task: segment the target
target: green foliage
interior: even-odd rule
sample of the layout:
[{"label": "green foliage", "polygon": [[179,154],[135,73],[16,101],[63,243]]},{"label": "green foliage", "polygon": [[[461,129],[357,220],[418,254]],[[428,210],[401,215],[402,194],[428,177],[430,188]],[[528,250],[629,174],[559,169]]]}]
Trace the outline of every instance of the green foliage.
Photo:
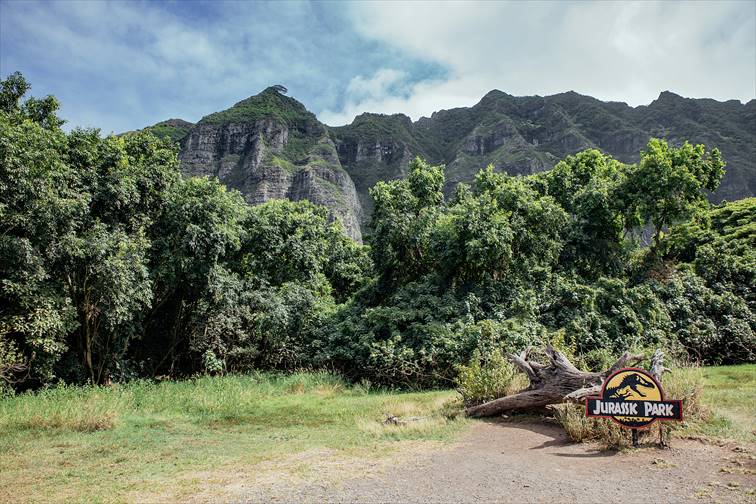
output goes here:
[{"label": "green foliage", "polygon": [[198,301],[192,314],[189,327],[191,352],[202,357],[204,370],[215,371],[208,366],[208,351],[213,357],[212,365],[233,372],[247,372],[257,369],[297,369],[309,364],[309,336],[319,327],[332,308],[333,302],[331,298],[306,285],[290,282],[274,287],[259,287],[255,282],[219,268],[210,274],[207,295]]},{"label": "green foliage", "polygon": [[665,140],[651,139],[646,149],[641,152],[641,159],[628,178],[627,191],[637,206],[638,213],[643,223],[650,222],[655,230],[655,246],[659,242],[666,227],[688,219],[696,212],[706,208],[708,204],[704,190],[714,191],[723,177],[725,164],[722,160],[718,148],[706,153],[704,145],[692,145],[686,142],[679,148],[670,147]]},{"label": "green foliage", "polygon": [[[670,346],[692,360],[708,363],[756,361],[754,199],[707,208],[704,191],[715,189],[724,167],[717,150],[685,144],[677,149],[652,138],[638,165],[626,166],[593,149],[566,157],[549,173],[518,177],[481,169],[472,185],[459,185],[450,199],[444,198],[445,168],[414,159],[405,178],[378,183],[370,190],[374,201],[369,247],[348,240],[339,222],[330,223],[326,209],[307,202],[273,201],[252,207],[214,178],[181,178],[175,145],[144,131],[102,138],[97,130],[61,131],[54,98],[22,100],[29,85],[16,73],[0,85],[0,382],[15,389],[43,386],[58,381],[103,383],[145,376],[323,367],[382,385],[416,387],[452,384],[457,366],[496,354],[551,343],[587,367],[602,368],[609,356],[631,348]],[[204,122],[268,118],[289,125],[289,142],[278,160],[284,169],[329,163],[336,155],[324,131],[313,141],[311,128],[321,128],[302,105],[271,88]],[[654,248],[643,250],[632,236],[647,219],[657,228]],[[387,123],[363,116],[364,128]],[[395,126],[407,129],[413,125],[397,115]]]},{"label": "green foliage", "polygon": [[725,202],[712,208],[707,212],[697,214],[689,221],[676,226],[671,229],[665,240],[665,246],[668,256],[687,262],[695,260],[697,248],[707,244],[714,244],[719,242],[733,253],[739,255],[744,255],[749,251],[756,249],[756,198],[746,198],[733,202]]},{"label": "green foliage", "polygon": [[667,260],[677,260],[693,264],[697,274],[703,278],[710,287],[718,291],[729,291],[746,300],[752,313],[756,308],[756,197],[733,202],[726,202],[696,216],[690,222],[673,227],[663,243]]},{"label": "green foliage", "polygon": [[151,137],[136,135],[126,139],[100,138],[97,131],[75,130],[66,136],[58,127],[63,123],[54,117],[54,98],[46,108],[30,98],[19,107],[17,98],[16,105],[2,115],[2,178],[3,204],[0,214],[3,235],[1,248],[10,268],[2,272],[3,295],[10,298],[0,317],[1,336],[25,356],[30,378],[44,382],[53,379],[55,366],[67,349],[78,354],[77,364],[92,381],[105,381],[114,361],[122,356],[134,331],[135,316],[150,303],[151,295],[147,269],[147,228],[161,205],[162,191],[177,179],[175,153]]},{"label": "green foliage", "polygon": [[224,111],[211,114],[202,118],[199,124],[213,124],[239,122],[252,122],[260,119],[273,118],[292,125],[303,125],[307,122],[315,120],[314,115],[307,111],[301,103],[281,93],[279,89],[274,86],[266,89],[259,94],[238,102],[231,108]]},{"label": "green foliage", "polygon": [[516,392],[523,385],[516,379],[518,375],[516,370],[502,354],[500,349],[493,350],[484,360],[476,348],[468,365],[458,365],[456,381],[457,389],[462,396],[466,407],[478,404]]},{"label": "green foliage", "polygon": [[[332,363],[349,375],[387,383],[440,384],[449,381],[448,367],[465,362],[474,350],[501,345],[513,350],[529,344],[551,342],[556,336],[577,361],[598,369],[614,354],[630,349],[663,346],[686,347],[691,357],[712,362],[731,362],[738,347],[743,359],[752,360],[751,315],[741,302],[723,293],[744,289],[751,270],[741,255],[725,260],[703,247],[697,265],[700,276],[718,281],[719,297],[704,296],[694,312],[708,320],[717,320],[722,334],[691,338],[689,320],[679,322],[682,293],[673,290],[669,277],[659,278],[653,268],[638,276],[628,268],[636,243],[626,231],[639,223],[638,195],[627,188],[639,187],[639,178],[652,177],[649,157],[644,168],[623,165],[593,149],[567,158],[548,174],[516,179],[489,169],[480,171],[472,188],[461,184],[449,201],[442,200],[443,172],[416,158],[406,179],[378,183],[371,191],[375,205],[372,220],[371,252],[379,281],[357,295],[350,306],[336,310],[316,344],[319,363]],[[716,152],[706,155],[703,147],[670,149],[652,140],[647,151],[656,154],[658,164],[667,155],[675,173],[686,170],[708,187],[715,183],[720,165]],[[704,200],[701,186],[681,197],[675,184],[666,188],[669,198],[680,198],[676,220]]]},{"label": "green foliage", "polygon": [[[469,307],[450,294],[442,295],[432,283],[410,283],[381,305],[369,308],[355,303],[342,307],[329,319],[314,342],[316,363],[320,365],[335,365],[350,377],[368,377],[382,384],[401,384],[405,386],[419,386],[450,382],[453,377],[453,365],[459,362],[460,356],[469,353],[476,344],[470,340],[471,335],[460,330],[455,321],[464,316]],[[375,294],[373,285],[361,294],[367,298]]]},{"label": "green foliage", "polygon": [[370,263],[363,249],[355,245],[344,233],[339,223],[329,224],[327,210],[323,207],[316,206],[307,201],[293,202],[285,200],[273,200],[263,205],[251,207],[243,224],[246,233],[241,252],[242,269],[248,273],[254,273],[261,282],[277,285],[287,282],[317,283],[319,276],[325,274],[338,288],[337,297],[344,300],[360,286],[363,278],[369,273]]},{"label": "green foliage", "polygon": [[566,158],[545,175],[545,192],[552,196],[571,215],[567,229],[562,232],[565,242],[560,263],[593,280],[601,274],[616,274],[621,272],[627,257],[627,246],[624,240],[624,230],[632,225],[625,214],[627,208],[622,193],[622,185],[627,176],[625,168],[621,163],[598,151],[591,149]]},{"label": "green foliage", "polygon": [[210,371],[307,365],[306,344],[314,330],[331,311],[335,300],[343,301],[363,285],[372,268],[366,249],[348,240],[337,223],[329,224],[325,210],[307,203],[274,202],[251,209],[237,192],[229,191],[215,179],[180,178],[175,148],[146,131],[102,138],[96,130],[74,130],[66,135],[55,117],[38,115],[46,109],[32,99],[20,100],[28,86],[20,76],[11,76],[2,86],[0,201],[0,298],[0,374],[2,381],[22,387],[42,385],[58,379],[99,383],[146,374],[185,373],[204,368]]},{"label": "green foliage", "polygon": [[40,125],[46,129],[53,130],[58,128],[65,122],[55,115],[59,107],[59,103],[55,97],[49,95],[41,100],[31,97],[21,100],[32,87],[19,72],[15,72],[0,83],[0,111],[12,117]]},{"label": "green foliage", "polygon": [[189,132],[193,126],[193,124],[179,119],[170,119],[172,120],[163,121],[144,129],[160,139],[166,139],[174,143],[180,142]]},{"label": "green foliage", "polygon": [[744,300],[730,291],[725,291],[720,294],[708,287],[703,279],[689,270],[682,269],[659,289],[659,296],[665,303],[676,339],[692,359],[703,364],[728,364],[756,361],[756,318]]},{"label": "green foliage", "polygon": [[564,327],[568,341],[574,343],[578,353],[582,354],[607,348],[614,353],[619,353],[630,348],[663,344],[670,329],[670,320],[664,305],[654,294],[651,288],[645,285],[630,286],[622,279],[601,277],[593,284],[584,284],[572,279],[557,276],[549,287],[551,291],[548,296],[551,302],[548,311],[543,312],[541,320],[549,327],[556,329]]},{"label": "green foliage", "polygon": [[380,182],[370,191],[375,205],[371,220],[371,227],[373,231],[371,254],[377,270],[382,280],[388,284],[414,279],[427,272],[430,266],[425,252],[429,248],[430,232],[442,199],[443,175],[441,168],[430,166],[417,157],[410,165],[410,173],[407,179],[388,182]]},{"label": "green foliage", "polygon": [[59,278],[53,277],[58,250],[58,242],[76,232],[77,224],[86,212],[86,199],[81,197],[75,185],[76,173],[65,161],[67,138],[55,125],[60,122],[53,118],[43,118],[38,122],[31,120],[19,104],[20,95],[29,87],[20,76],[13,76],[3,83],[3,110],[0,114],[0,351],[0,375],[8,381],[29,379],[44,382],[53,379],[55,365],[67,348],[66,335],[76,327],[76,313]]}]

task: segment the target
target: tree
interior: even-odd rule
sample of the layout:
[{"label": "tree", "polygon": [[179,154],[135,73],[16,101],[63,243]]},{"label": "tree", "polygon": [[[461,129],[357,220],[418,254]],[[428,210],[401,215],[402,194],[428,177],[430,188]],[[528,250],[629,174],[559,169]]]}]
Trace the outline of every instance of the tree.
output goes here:
[{"label": "tree", "polygon": [[725,164],[721,158],[719,150],[715,148],[707,152],[705,146],[700,144],[694,146],[686,142],[680,148],[670,147],[665,140],[653,138],[641,153],[640,163],[632,170],[627,180],[626,189],[629,199],[638,210],[643,223],[650,222],[654,228],[653,251],[658,255],[658,248],[665,231],[670,225],[690,218],[698,211],[708,208],[708,203],[704,190],[713,191],[717,188],[724,173]]},{"label": "tree", "polygon": [[76,327],[76,315],[53,265],[57,256],[60,242],[76,233],[77,222],[86,211],[86,198],[82,198],[76,186],[78,175],[66,162],[67,138],[58,126],[63,122],[56,117],[57,101],[45,99],[46,107],[38,107],[31,97],[22,103],[23,97],[30,87],[22,76],[16,72],[0,84],[0,373],[3,379],[23,387],[31,383],[46,383],[54,378],[56,365],[67,348],[66,336]]},{"label": "tree", "polygon": [[615,275],[623,270],[627,257],[627,244],[624,238],[624,233],[627,223],[623,201],[619,192],[627,173],[628,167],[595,149],[589,149],[567,157],[544,175],[546,194],[552,196],[570,215],[567,228],[563,233],[565,244],[561,252],[560,263],[563,269],[573,269],[584,276],[594,279],[602,275]]},{"label": "tree", "polygon": [[215,178],[199,177],[179,180],[165,195],[165,208],[152,228],[152,245],[150,261],[150,274],[154,292],[154,301],[147,316],[144,342],[132,355],[144,363],[151,374],[160,372],[173,373],[180,371],[182,363],[191,368],[188,362],[189,335],[188,324],[197,305],[204,297],[209,295],[208,286],[213,273],[219,265],[239,251],[244,231],[241,224],[246,215],[247,207],[239,191],[229,190]]},{"label": "tree", "polygon": [[21,100],[32,87],[19,72],[15,72],[0,83],[0,110],[10,115],[15,115],[38,124],[47,129],[57,129],[65,122],[55,114],[59,108],[59,103],[55,97],[49,96],[42,99],[31,97]]},{"label": "tree", "polygon": [[[178,180],[176,150],[147,134],[101,138],[98,130],[75,130],[68,135],[59,128],[62,122],[55,114],[58,102],[53,98],[21,100],[29,86],[20,74],[14,74],[0,86],[0,231],[0,253],[3,259],[0,269],[0,296],[5,302],[0,309],[0,336],[4,355],[20,356],[32,379],[45,383],[56,376],[77,377],[96,383],[105,382],[127,350],[129,341],[137,335],[142,310],[151,303],[152,295],[147,267],[149,244],[148,229],[162,209],[165,191]],[[67,365],[61,362],[67,352]]]},{"label": "tree", "polygon": [[329,223],[327,208],[306,201],[273,200],[250,208],[242,224],[245,234],[240,253],[240,262],[243,273],[248,276],[254,276],[260,284],[279,286],[287,282],[294,282],[305,285],[318,285],[324,275],[335,297],[342,301],[346,299],[361,286],[370,274],[371,265],[366,248],[358,245],[347,237],[340,222]]},{"label": "tree", "polygon": [[443,191],[444,179],[442,167],[430,166],[418,157],[411,162],[409,175],[406,180],[398,180],[387,182],[379,182],[369,191],[374,201],[374,209],[371,218],[371,227],[373,231],[371,243],[371,256],[381,279],[387,287],[400,281],[416,278],[429,271],[432,266],[428,251],[430,231],[443,202]]}]

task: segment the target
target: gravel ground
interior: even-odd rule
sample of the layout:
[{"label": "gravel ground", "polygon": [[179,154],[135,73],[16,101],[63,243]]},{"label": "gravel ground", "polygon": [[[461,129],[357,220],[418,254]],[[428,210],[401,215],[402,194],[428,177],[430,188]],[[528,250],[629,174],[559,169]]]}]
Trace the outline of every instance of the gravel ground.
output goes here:
[{"label": "gravel ground", "polygon": [[355,477],[336,482],[326,478],[293,485],[289,482],[262,487],[239,485],[239,502],[358,502],[362,503],[507,502],[655,503],[660,502],[756,502],[754,495],[756,461],[749,448],[735,445],[716,446],[695,441],[675,440],[671,449],[643,448],[625,453],[603,452],[594,447],[569,443],[560,427],[542,422],[513,423],[479,422],[452,448],[419,453],[377,474]]}]

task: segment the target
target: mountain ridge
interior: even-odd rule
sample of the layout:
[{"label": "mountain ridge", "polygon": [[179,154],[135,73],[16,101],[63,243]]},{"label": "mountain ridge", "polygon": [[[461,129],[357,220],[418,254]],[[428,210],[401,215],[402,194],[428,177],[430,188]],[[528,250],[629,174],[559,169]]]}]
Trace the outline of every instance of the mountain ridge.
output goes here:
[{"label": "mountain ridge", "polygon": [[415,121],[405,114],[361,113],[348,126],[326,126],[300,102],[286,95],[283,86],[272,86],[222,111],[209,114],[190,127],[183,137],[163,122],[158,124],[163,134],[179,141],[182,171],[192,174],[214,175],[243,193],[252,204],[276,197],[306,199],[330,207],[333,218],[341,218],[350,235],[358,240],[373,207],[367,190],[378,181],[405,177],[408,162],[417,155],[435,164],[446,164],[447,191],[460,182],[470,181],[478,170],[492,163],[497,171],[525,175],[549,169],[563,157],[587,148],[598,148],[625,163],[636,162],[649,137],[661,137],[677,145],[686,140],[720,148],[729,168],[720,188],[710,197],[714,201],[738,199],[756,194],[756,99],[743,103],[737,100],[719,101],[707,98],[686,98],[667,90],[647,105],[630,106],[624,102],[606,102],[572,91],[546,96],[513,96],[497,89],[489,91],[473,106],[436,111]]}]

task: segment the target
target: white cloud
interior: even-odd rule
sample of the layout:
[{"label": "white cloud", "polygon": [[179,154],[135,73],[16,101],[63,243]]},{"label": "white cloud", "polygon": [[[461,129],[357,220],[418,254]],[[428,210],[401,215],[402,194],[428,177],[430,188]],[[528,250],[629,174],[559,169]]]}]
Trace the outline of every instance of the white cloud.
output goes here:
[{"label": "white cloud", "polygon": [[323,112],[323,118],[332,124],[346,123],[359,112],[406,112],[414,119],[440,109],[471,105],[493,88],[515,95],[546,95],[572,90],[605,100],[624,101],[632,105],[648,104],[663,90],[671,90],[683,96],[749,100],[756,96],[756,2],[612,2],[557,3],[551,2],[444,2],[357,2],[350,5],[355,28],[364,36],[389,44],[413,56],[445,65],[449,73],[445,79],[415,82],[400,94],[390,90],[401,86],[401,75],[388,68],[379,69],[374,75],[356,77],[350,84],[345,105],[341,110]]},{"label": "white cloud", "polygon": [[361,112],[406,113],[414,119],[440,109],[472,105],[493,88],[517,95],[550,94],[571,90],[603,99],[626,101],[634,105],[648,103],[666,89],[686,96],[749,100],[756,94],[756,2],[610,2],[463,2],[357,2],[342,4],[314,3],[213,2],[9,2],[0,0],[0,69],[4,75],[19,69],[33,82],[33,95],[56,94],[63,104],[62,112],[72,125],[101,126],[106,132],[133,129],[174,116],[194,121],[278,82],[330,124],[345,124]]}]

